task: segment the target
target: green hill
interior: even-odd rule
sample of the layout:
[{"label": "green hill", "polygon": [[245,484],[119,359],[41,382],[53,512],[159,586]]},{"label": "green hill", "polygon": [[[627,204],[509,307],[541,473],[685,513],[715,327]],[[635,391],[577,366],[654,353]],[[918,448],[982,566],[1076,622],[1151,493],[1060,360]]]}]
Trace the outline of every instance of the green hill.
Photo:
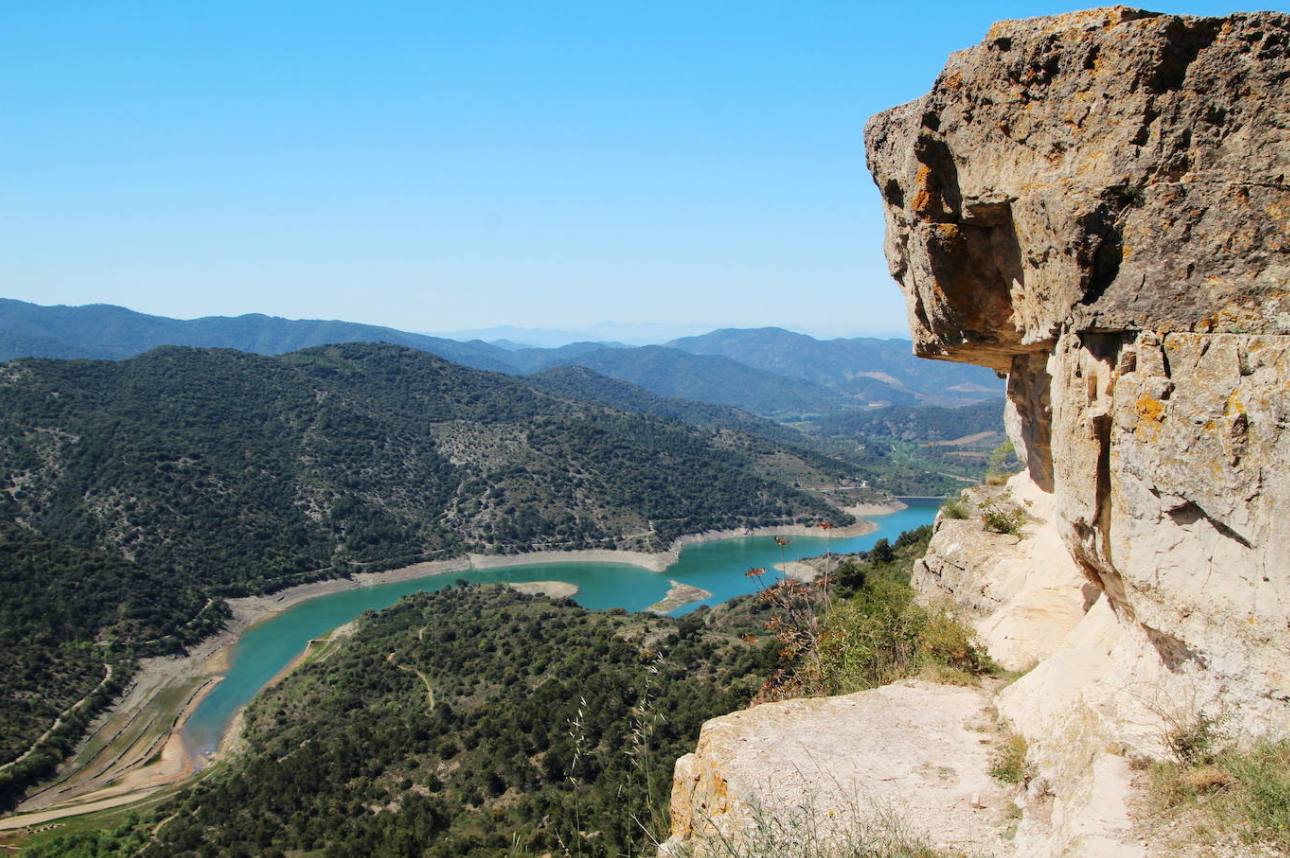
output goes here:
[{"label": "green hill", "polygon": [[[842,516],[818,499],[797,489],[765,460],[769,442],[555,396],[514,378],[464,368],[415,350],[380,344],[347,344],[270,357],[238,352],[165,348],[122,362],[27,360],[0,365],[0,555],[6,559],[0,587],[0,670],[9,679],[0,712],[0,748],[9,756],[31,743],[63,701],[78,699],[101,679],[104,662],[124,664],[133,655],[171,651],[209,632],[222,619],[220,597],[271,590],[298,582],[476,551],[508,553],[537,548],[623,547],[661,549],[682,533]],[[790,450],[779,459],[801,462]]]},{"label": "green hill", "polygon": [[716,405],[704,402],[660,396],[633,384],[606,376],[584,366],[573,365],[556,367],[526,377],[529,382],[546,391],[571,398],[600,403],[620,410],[682,421],[697,426],[735,430],[789,445],[802,445],[806,439],[794,429],[731,406]]},{"label": "green hill", "polygon": [[811,431],[822,436],[838,436],[892,438],[909,441],[944,442],[980,433],[990,433],[1002,437],[1004,429],[1003,421],[1004,403],[1000,398],[969,405],[950,408],[937,406],[894,406],[890,408],[825,416],[810,422]]},{"label": "green hill", "polygon": [[[650,837],[663,838],[674,760],[691,749],[704,720],[746,705],[775,659],[776,643],[747,643],[715,616],[682,619],[585,611],[574,605],[493,587],[457,587],[409,597],[387,610],[364,618],[355,636],[322,660],[309,663],[257,698],[246,711],[245,752],[135,825],[94,836],[96,855],[356,855],[493,856],[559,854],[610,856],[653,854]],[[48,844],[39,855],[67,854],[89,842],[74,835]]]},{"label": "green hill", "polygon": [[[761,416],[774,418],[827,413],[863,405],[817,383],[784,377],[752,367],[723,356],[700,355],[661,346],[645,346],[637,348],[605,348],[560,358],[556,365],[576,364],[610,377],[633,384],[657,395],[737,408]],[[897,402],[911,398],[897,392]]]},{"label": "green hill", "polygon": [[987,368],[958,363],[926,360],[913,356],[911,342],[904,339],[844,338],[823,340],[777,328],[725,329],[669,342],[667,346],[699,355],[722,356],[780,376],[805,380],[852,396],[894,403],[920,401],[945,404],[969,402],[1003,395],[1003,383]]},{"label": "green hill", "polygon": [[144,314],[113,305],[47,306],[0,298],[0,361],[20,357],[125,359],[165,345],[233,349],[261,354],[276,355],[317,346],[348,342],[382,342],[419,349],[476,368],[501,372],[515,369],[502,349],[480,342],[462,342],[400,331],[390,328],[334,320],[291,320],[259,314],[181,320]]},{"label": "green hill", "polygon": [[789,418],[845,412],[879,404],[895,405],[920,403],[960,404],[999,396],[1003,387],[990,371],[978,367],[915,359],[909,340],[865,338],[822,340],[776,328],[720,330],[658,346],[630,347],[581,341],[556,348],[509,347],[477,341],[462,342],[383,327],[339,321],[291,320],[255,314],[182,320],[153,316],[110,305],[44,306],[0,298],[0,360],[26,356],[64,358],[124,359],[164,345],[233,349],[271,355],[342,342],[384,342],[421,350],[470,367],[521,375],[566,366],[582,366],[665,397],[734,407],[766,418]]}]

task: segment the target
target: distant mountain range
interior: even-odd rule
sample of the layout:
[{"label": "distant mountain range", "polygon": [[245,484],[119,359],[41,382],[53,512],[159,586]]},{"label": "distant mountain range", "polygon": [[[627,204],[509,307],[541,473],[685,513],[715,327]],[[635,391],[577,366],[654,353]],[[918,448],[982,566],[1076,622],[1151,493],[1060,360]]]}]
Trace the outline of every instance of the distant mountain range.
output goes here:
[{"label": "distant mountain range", "polygon": [[524,327],[506,325],[464,330],[425,332],[432,336],[465,341],[480,340],[511,348],[555,348],[572,343],[590,341],[634,346],[657,344],[680,337],[698,334],[711,330],[712,326],[686,323],[627,323],[606,322],[563,329]]},{"label": "distant mountain range", "polygon": [[984,368],[915,359],[909,340],[862,338],[822,340],[777,328],[720,330],[659,345],[633,347],[601,342],[578,342],[554,348],[532,348],[513,341],[456,340],[343,321],[292,320],[256,314],[180,320],[143,314],[111,305],[43,306],[0,298],[0,360],[28,357],[123,359],[165,345],[224,348],[269,355],[346,342],[382,342],[411,347],[474,368],[517,375],[541,372],[560,366],[582,366],[661,396],[739,408],[760,416],[780,419],[840,413],[876,405],[963,404],[999,397],[1003,384]]},{"label": "distant mountain range", "polygon": [[382,342],[415,348],[467,366],[493,371],[514,372],[512,364],[495,358],[504,351],[483,342],[462,342],[376,326],[339,321],[293,320],[254,314],[231,317],[205,317],[186,321],[149,315],[112,305],[46,306],[0,298],[0,361],[21,357],[80,358],[120,360],[140,354],[162,345],[223,348],[268,355],[284,354],[310,347],[348,342]]},{"label": "distant mountain range", "polygon": [[969,401],[998,397],[1004,386],[989,369],[915,357],[909,339],[853,338],[822,340],[774,327],[755,329],[724,329],[671,341],[666,346],[694,354],[725,357],[745,365],[781,376],[808,380],[855,398],[898,401],[902,392],[906,401],[949,400]]}]

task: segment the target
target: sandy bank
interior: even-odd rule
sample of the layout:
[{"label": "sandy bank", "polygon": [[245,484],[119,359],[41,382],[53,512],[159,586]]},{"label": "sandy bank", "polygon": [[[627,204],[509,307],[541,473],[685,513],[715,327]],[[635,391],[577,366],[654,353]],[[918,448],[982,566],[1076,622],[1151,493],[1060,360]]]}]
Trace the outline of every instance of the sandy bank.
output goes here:
[{"label": "sandy bank", "polygon": [[426,577],[479,570],[492,570],[520,566],[563,563],[587,563],[631,565],[661,573],[678,560],[683,547],[709,542],[753,536],[822,536],[826,533],[834,538],[849,538],[873,532],[880,526],[861,517],[888,514],[907,508],[899,500],[882,504],[863,504],[847,507],[843,510],[860,519],[856,524],[825,531],[814,525],[791,525],[707,531],[678,537],[666,551],[650,552],[608,549],[590,549],[530,552],[510,555],[474,554],[448,560],[421,563],[386,571],[357,573],[348,578],[329,579],[296,586],[265,596],[242,597],[227,600],[234,615],[228,630],[237,636],[248,627],[309,599],[356,588],[408,581]]},{"label": "sandy bank", "polygon": [[711,597],[712,593],[698,587],[671,580],[671,587],[663,599],[648,607],[647,611],[658,614],[666,614],[686,605]]},{"label": "sandy bank", "polygon": [[819,576],[819,570],[811,564],[803,561],[791,561],[781,564],[776,564],[774,568],[791,578],[808,583],[813,581]]},{"label": "sandy bank", "polygon": [[899,499],[893,499],[883,503],[863,503],[845,507],[844,510],[857,518],[874,515],[880,516],[894,513],[909,507]]},{"label": "sandy bank", "polygon": [[532,582],[515,582],[506,584],[512,589],[528,595],[544,595],[554,599],[570,598],[578,593],[578,586],[572,583],[557,581],[536,581]]}]

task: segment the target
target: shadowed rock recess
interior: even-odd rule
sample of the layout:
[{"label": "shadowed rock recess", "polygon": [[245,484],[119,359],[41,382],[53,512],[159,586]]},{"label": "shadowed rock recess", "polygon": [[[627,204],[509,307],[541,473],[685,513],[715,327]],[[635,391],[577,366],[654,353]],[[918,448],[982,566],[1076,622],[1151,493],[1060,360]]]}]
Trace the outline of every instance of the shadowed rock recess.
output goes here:
[{"label": "shadowed rock recess", "polygon": [[[1007,489],[1032,514],[1015,551],[982,536],[976,521],[942,519],[914,582],[927,596],[957,601],[1004,662],[1030,660],[1038,665],[994,699],[1002,718],[1027,739],[1034,775],[1016,801],[1023,811],[1014,837],[989,855],[1190,855],[1154,832],[1137,808],[1142,783],[1129,761],[1164,756],[1168,728],[1205,715],[1244,738],[1290,733],[1290,137],[1290,16],[1268,12],[1193,19],[1118,7],[994,25],[981,44],[953,55],[928,96],[873,117],[866,130],[868,162],[886,208],[888,264],[905,294],[916,353],[925,357],[982,364],[1008,376],[1007,427],[1027,469]],[[920,823],[939,846],[974,850],[981,843],[953,832],[953,798],[939,815],[919,800]],[[742,765],[736,754],[678,766],[678,776],[703,769],[726,807],[736,804],[719,772]],[[848,761],[846,773],[863,786],[863,766]]]}]

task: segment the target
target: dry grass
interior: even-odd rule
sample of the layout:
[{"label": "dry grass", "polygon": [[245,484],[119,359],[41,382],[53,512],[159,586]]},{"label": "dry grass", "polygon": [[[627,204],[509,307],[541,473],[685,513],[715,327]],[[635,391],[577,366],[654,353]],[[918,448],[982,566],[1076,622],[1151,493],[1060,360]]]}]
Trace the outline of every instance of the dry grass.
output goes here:
[{"label": "dry grass", "polygon": [[1223,736],[1212,719],[1200,718],[1172,730],[1168,741],[1176,759],[1150,765],[1150,792],[1156,812],[1176,819],[1198,813],[1197,829],[1218,840],[1234,836],[1246,845],[1257,845],[1290,854],[1290,739],[1261,739],[1242,745]]},{"label": "dry grass", "polygon": [[1034,777],[1033,769],[1027,760],[1028,744],[1022,735],[1005,730],[996,745],[991,760],[989,774],[1001,782],[1022,787]]},{"label": "dry grass", "polygon": [[[893,808],[868,806],[856,795],[842,806],[825,810],[810,798],[801,807],[771,811],[757,805],[752,806],[748,823],[735,835],[719,833],[714,829],[708,831],[701,854],[707,858],[958,858],[961,854],[936,849]],[[669,858],[692,858],[696,853],[692,846],[686,845],[668,852]]]}]

